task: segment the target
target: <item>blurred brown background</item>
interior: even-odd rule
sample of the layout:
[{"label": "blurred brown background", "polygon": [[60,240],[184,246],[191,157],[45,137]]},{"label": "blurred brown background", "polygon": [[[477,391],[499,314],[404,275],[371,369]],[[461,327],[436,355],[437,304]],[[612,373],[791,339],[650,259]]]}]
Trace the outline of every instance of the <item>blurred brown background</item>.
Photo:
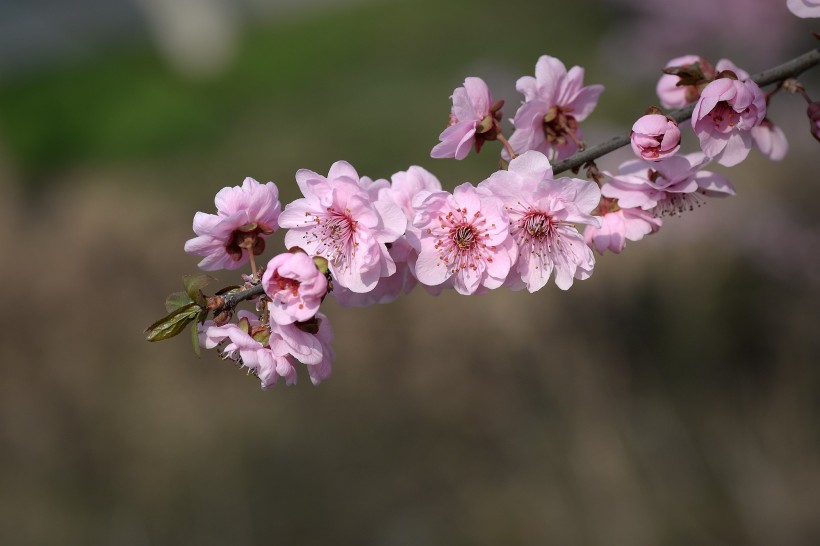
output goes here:
[{"label": "blurred brown background", "polygon": [[[277,182],[286,201],[297,197],[293,173],[302,166],[321,172],[341,158],[375,179],[419,163],[439,176],[446,187],[487,177],[498,158],[492,146],[462,162],[430,160],[429,151],[446,123],[451,91],[469,75],[485,77],[511,118],[520,99],[513,86],[546,53],[586,67],[586,82],[607,85],[597,111],[583,127],[589,142],[622,132],[652,103],[659,67],[671,57],[689,53],[729,58],[754,73],[814,47],[812,23],[792,17],[782,1],[726,0],[730,20],[715,18],[712,0],[658,3],[664,10],[629,0],[559,2],[417,1],[7,0],[0,1],[0,223],[3,363],[0,367],[0,544],[339,544],[396,545],[601,544],[807,545],[820,543],[820,316],[818,144],[809,137],[804,104],[797,97],[776,96],[771,118],[784,128],[792,147],[786,162],[773,165],[754,151],[744,164],[727,172],[739,193],[667,222],[659,234],[598,261],[594,276],[563,293],[552,284],[537,294],[500,292],[473,298],[416,292],[391,305],[351,311],[325,304],[336,331],[335,375],[318,388],[302,377],[298,386],[261,392],[258,381],[208,353],[197,359],[186,336],[159,344],[145,343],[142,330],[163,313],[162,301],[199,260],[181,252],[196,210],[213,211],[213,193],[248,176]],[[813,96],[820,96],[820,80],[806,78]],[[613,170],[626,152],[598,164]],[[233,274],[219,273],[222,284],[233,284]]]}]

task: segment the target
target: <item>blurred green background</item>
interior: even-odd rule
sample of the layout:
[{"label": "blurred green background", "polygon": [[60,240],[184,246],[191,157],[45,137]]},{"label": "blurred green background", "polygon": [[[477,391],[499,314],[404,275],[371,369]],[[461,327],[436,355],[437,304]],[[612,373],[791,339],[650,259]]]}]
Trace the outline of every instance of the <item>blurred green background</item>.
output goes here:
[{"label": "blurred green background", "polygon": [[[774,165],[756,153],[728,174],[739,193],[667,222],[659,234],[598,260],[594,276],[563,293],[552,285],[535,294],[500,292],[473,298],[416,292],[390,305],[350,311],[325,303],[336,332],[334,376],[317,388],[303,377],[298,386],[262,392],[256,380],[208,353],[197,359],[186,336],[159,344],[146,344],[141,331],[163,313],[163,299],[199,261],[181,252],[196,210],[213,212],[213,193],[248,176],[277,182],[285,202],[298,196],[292,173],[301,167],[323,172],[341,158],[375,179],[419,163],[450,187],[489,176],[497,161],[497,146],[461,162],[430,160],[429,152],[447,121],[450,94],[469,74],[485,78],[511,118],[520,99],[513,87],[543,53],[586,67],[586,82],[607,85],[598,109],[582,127],[591,142],[625,131],[652,102],[659,67],[670,58],[689,53],[729,58],[754,73],[814,47],[811,22],[794,18],[780,1],[725,0],[732,23],[714,17],[714,0],[669,1],[665,11],[633,0],[525,1],[382,1],[2,0],[0,4],[0,245],[4,255],[0,411],[0,544],[348,544],[389,545],[609,544],[807,545],[820,543],[820,255],[817,143],[810,138],[802,99],[777,95],[769,116],[785,130],[792,148],[786,162]],[[816,73],[804,80],[817,98],[820,82]],[[598,163],[613,170],[625,152]],[[233,274],[219,273],[222,284],[234,284]]]}]

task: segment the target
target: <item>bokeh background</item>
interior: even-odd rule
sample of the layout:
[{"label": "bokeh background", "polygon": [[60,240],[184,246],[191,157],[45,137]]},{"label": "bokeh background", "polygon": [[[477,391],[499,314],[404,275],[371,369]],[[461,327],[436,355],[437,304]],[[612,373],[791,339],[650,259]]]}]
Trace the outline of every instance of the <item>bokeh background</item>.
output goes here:
[{"label": "bokeh background", "polygon": [[[461,162],[430,160],[429,152],[447,121],[450,94],[469,74],[485,78],[511,117],[519,102],[513,85],[545,53],[586,67],[586,82],[608,87],[584,131],[591,142],[622,132],[654,101],[654,83],[665,60],[687,53],[729,58],[754,73],[814,47],[811,22],[792,17],[781,0],[594,1],[382,0],[1,0],[0,7],[0,230],[3,354],[0,369],[0,543],[7,545],[323,544],[408,545],[588,544],[593,545],[807,545],[820,543],[820,238],[818,144],[810,138],[802,99],[777,95],[770,116],[785,130],[792,148],[786,161],[775,165],[757,154],[728,172],[739,193],[667,222],[660,233],[599,260],[592,278],[563,293],[552,285],[535,294],[500,292],[471,298],[415,292],[390,305],[352,310],[325,303],[336,332],[334,376],[317,388],[303,377],[298,386],[261,392],[258,381],[212,355],[194,356],[187,336],[157,344],[143,342],[143,329],[164,312],[163,299],[199,261],[181,252],[196,210],[213,211],[213,193],[248,176],[277,182],[286,201],[297,197],[293,174],[300,167],[322,172],[341,158],[375,179],[418,163],[436,173],[447,187],[487,177],[497,162],[497,146]],[[805,79],[815,97],[820,95],[816,74]],[[598,163],[613,170],[625,152]]]}]

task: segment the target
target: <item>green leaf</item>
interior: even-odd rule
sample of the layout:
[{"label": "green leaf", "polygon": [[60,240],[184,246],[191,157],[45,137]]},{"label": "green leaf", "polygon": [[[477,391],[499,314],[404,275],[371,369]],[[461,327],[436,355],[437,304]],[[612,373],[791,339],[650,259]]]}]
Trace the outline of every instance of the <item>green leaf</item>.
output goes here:
[{"label": "green leaf", "polygon": [[205,274],[197,274],[195,275],[187,275],[182,278],[185,289],[191,300],[196,303],[201,307],[206,306],[205,298],[201,291],[201,289],[217,279]]},{"label": "green leaf", "polygon": [[165,305],[166,311],[169,313],[178,309],[193,302],[189,295],[183,291],[175,292],[171,294],[166,298]]},{"label": "green leaf", "polygon": [[146,340],[151,342],[164,340],[175,336],[181,332],[189,323],[193,321],[202,310],[196,303],[191,303],[173,311],[148,327],[145,331],[146,335]]},{"label": "green leaf", "polygon": [[243,289],[242,288],[242,286],[238,285],[232,285],[223,288],[215,292],[215,295],[223,295],[229,292],[230,292]]}]

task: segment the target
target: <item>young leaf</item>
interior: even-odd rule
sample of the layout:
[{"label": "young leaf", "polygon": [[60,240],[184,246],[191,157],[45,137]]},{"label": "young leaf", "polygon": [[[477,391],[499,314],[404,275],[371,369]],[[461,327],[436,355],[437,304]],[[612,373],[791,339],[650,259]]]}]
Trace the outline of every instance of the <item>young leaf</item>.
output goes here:
[{"label": "young leaf", "polygon": [[205,305],[205,298],[200,290],[215,280],[215,278],[205,274],[196,274],[183,276],[183,282],[185,290],[193,302],[196,302],[199,306],[204,307]]},{"label": "young leaf", "polygon": [[178,334],[191,322],[195,319],[202,309],[194,303],[191,303],[173,311],[148,327],[145,331],[147,341],[159,341],[171,338]]},{"label": "young leaf", "polygon": [[193,302],[189,295],[185,292],[181,291],[179,292],[175,292],[171,294],[166,298],[165,305],[166,311],[169,313],[178,309]]}]

